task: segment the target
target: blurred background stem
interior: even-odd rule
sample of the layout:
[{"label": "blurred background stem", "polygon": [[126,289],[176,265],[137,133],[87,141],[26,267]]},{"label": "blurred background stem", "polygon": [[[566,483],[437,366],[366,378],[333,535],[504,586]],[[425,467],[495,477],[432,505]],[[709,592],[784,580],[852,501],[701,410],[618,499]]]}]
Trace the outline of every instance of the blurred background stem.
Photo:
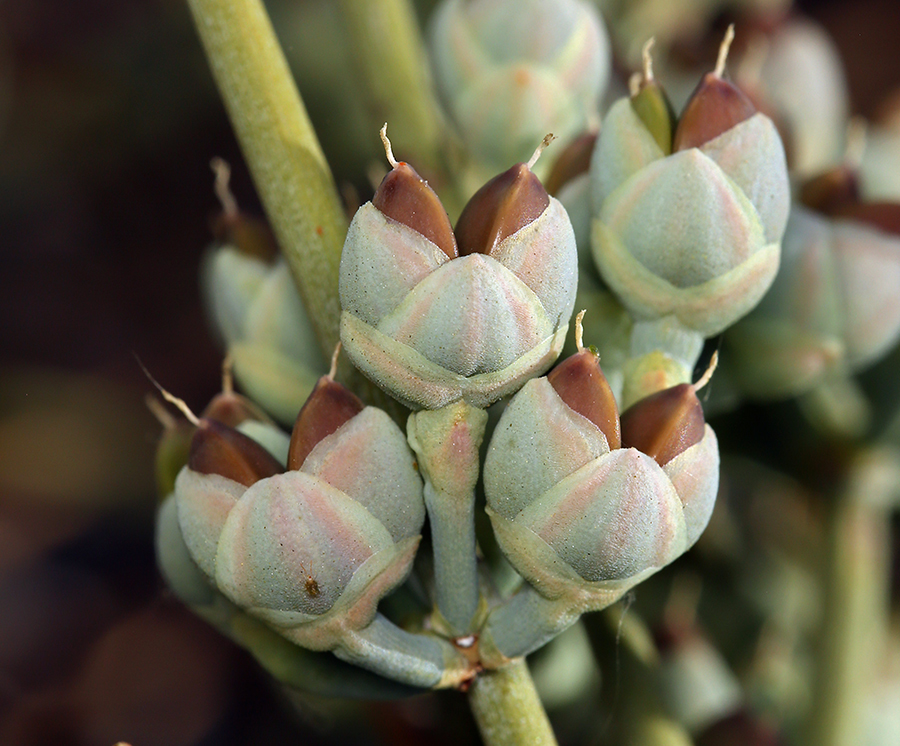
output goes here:
[{"label": "blurred background stem", "polygon": [[896,452],[872,449],[860,455],[851,467],[843,488],[828,507],[825,576],[825,608],[815,698],[811,712],[809,742],[824,746],[851,746],[863,742],[866,723],[864,707],[880,658],[884,652],[888,628],[890,581],[890,540],[889,507],[900,486],[900,472]]},{"label": "blurred background stem", "polygon": [[265,9],[261,0],[189,0],[189,6],[215,79],[262,202],[315,327],[323,354],[330,356],[339,338],[338,270],[347,222],[332,176]]},{"label": "blurred background stem", "polygon": [[449,138],[430,76],[430,65],[415,11],[410,0],[339,0],[341,16],[348,34],[352,61],[366,97],[366,105],[376,122],[386,122],[396,156],[411,163],[439,194],[450,216],[458,215],[462,207],[461,194],[451,175],[459,169],[450,167],[451,162],[462,157],[459,147]]},{"label": "blurred background stem", "polygon": [[542,704],[537,693],[525,660],[521,658],[502,668],[484,672],[475,679],[468,693],[470,705],[485,746],[518,746],[525,743],[534,746],[555,746],[557,742]]}]

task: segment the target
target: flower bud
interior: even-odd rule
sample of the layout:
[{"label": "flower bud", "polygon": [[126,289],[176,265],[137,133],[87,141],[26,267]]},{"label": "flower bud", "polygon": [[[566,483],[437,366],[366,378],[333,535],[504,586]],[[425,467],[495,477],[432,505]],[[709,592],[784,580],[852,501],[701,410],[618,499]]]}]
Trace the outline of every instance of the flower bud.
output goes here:
[{"label": "flower bud", "polygon": [[201,419],[191,441],[188,463],[188,468],[200,474],[216,474],[248,487],[260,480],[281,472],[283,468],[273,456],[255,441],[233,428],[211,419]]},{"label": "flower bud", "polygon": [[749,311],[763,295],[777,272],[780,244],[790,203],[784,149],[772,121],[755,112],[747,99],[721,77],[724,55],[715,73],[708,74],[682,114],[674,132],[671,155],[660,145],[662,113],[660,104],[656,115],[638,112],[632,100],[621,100],[611,108],[600,134],[591,167],[594,193],[593,255],[602,277],[637,319],[652,321],[672,314],[682,327],[707,337],[718,333]]},{"label": "flower bud", "polygon": [[610,73],[610,48],[603,23],[593,6],[580,0],[553,0],[549,2],[506,0],[498,2],[447,0],[438,6],[430,28],[430,39],[437,87],[467,146],[479,159],[493,168],[527,158],[537,141],[547,132],[554,132],[565,144],[586,128],[588,117],[595,113]]},{"label": "flower bud", "polygon": [[201,266],[201,283],[208,314],[233,362],[235,377],[252,399],[283,423],[292,422],[315,383],[318,374],[326,369],[312,326],[286,263],[278,257],[274,245],[263,240],[267,230],[257,226],[238,209],[227,187],[227,173],[219,170],[217,174],[217,189],[225,207],[219,222],[218,235],[223,242],[208,249]]},{"label": "flower bud", "polygon": [[[836,211],[849,216],[831,219],[798,206],[793,209],[784,241],[783,266],[774,284],[758,307],[725,335],[731,374],[743,393],[756,398],[776,398],[796,395],[808,390],[837,371],[860,371],[887,353],[900,337],[900,303],[896,294],[900,283],[900,236],[885,231],[876,224],[889,225],[892,210],[845,202]],[[863,218],[868,208],[874,214],[876,225],[848,217],[855,212]]]},{"label": "flower bud", "polygon": [[[560,352],[574,302],[577,269],[574,238],[570,222],[559,202],[547,195],[527,165],[520,164],[486,184],[465,208],[455,231],[460,256],[453,258],[417,228],[384,214],[377,205],[381,197],[359,209],[350,225],[341,260],[342,343],[354,364],[394,397],[413,407],[437,408],[462,398],[474,406],[485,406],[519,387],[522,381],[545,370]],[[405,201],[407,214],[418,214],[417,199],[425,201],[431,214],[434,199],[419,182],[408,187],[416,191]],[[409,179],[389,176],[401,188],[407,188]]]},{"label": "flower bud", "polygon": [[[384,412],[370,407],[357,410],[355,398],[326,377],[299,417],[289,459],[294,470],[269,475],[253,472],[245,442],[231,433],[221,436],[222,424],[198,429],[203,437],[175,485],[179,522],[188,551],[199,567],[231,601],[274,626],[297,643],[313,649],[330,649],[339,643],[343,629],[362,629],[372,620],[378,600],[403,580],[413,560],[424,518],[421,482],[403,433]],[[238,450],[244,461],[231,454]]]},{"label": "flower bud", "polygon": [[[580,136],[567,147],[558,158],[547,180],[547,191],[559,200],[564,207],[572,224],[577,247],[579,267],[582,272],[588,272],[594,281],[598,277],[591,252],[590,243],[591,211],[590,184],[590,167],[591,155],[596,144],[597,134],[594,130]],[[582,273],[579,283],[580,291],[584,277]]]},{"label": "flower bud", "polygon": [[[612,447],[617,441],[568,403],[585,410],[584,400],[590,401],[605,423],[617,419],[613,402],[605,397],[584,397],[584,389],[598,391],[596,373],[587,363],[585,350],[580,358],[566,360],[554,386],[547,377],[529,381],[508,405],[494,433],[485,462],[484,480],[488,509],[499,544],[513,566],[545,596],[577,598],[583,609],[603,606],[653,572],[672,561],[694,543],[708,521],[718,485],[718,451],[714,432],[704,424],[702,438],[688,445],[662,465],[651,456],[627,445],[622,427],[623,447]],[[645,425],[655,418],[672,431],[671,417],[650,403]],[[638,426],[641,445],[655,442]],[[573,379],[580,378],[579,371],[588,372],[579,384]]]}]

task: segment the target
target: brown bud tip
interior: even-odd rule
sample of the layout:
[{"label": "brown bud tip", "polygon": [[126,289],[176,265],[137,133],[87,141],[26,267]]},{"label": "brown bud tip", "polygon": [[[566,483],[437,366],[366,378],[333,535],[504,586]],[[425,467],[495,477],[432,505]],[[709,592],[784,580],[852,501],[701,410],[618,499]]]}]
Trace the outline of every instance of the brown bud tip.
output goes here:
[{"label": "brown bud tip", "polygon": [[826,215],[832,216],[848,206],[857,204],[860,199],[860,193],[857,175],[854,170],[843,165],[829,170],[807,181],[802,186],[799,193],[799,201],[808,208]]},{"label": "brown bud tip", "polygon": [[900,235],[900,204],[887,202],[864,203],[848,204],[838,209],[833,213],[835,217],[850,219],[869,225],[890,234]]},{"label": "brown bud tip", "polygon": [[399,162],[384,178],[373,196],[372,203],[386,216],[403,224],[419,233],[439,247],[450,259],[457,256],[456,242],[448,215],[436,194],[411,166],[404,162]]},{"label": "brown bud tip", "polygon": [[624,447],[633,447],[652,457],[662,466],[703,438],[705,429],[705,421],[702,407],[696,395],[694,385],[680,384],[651,395],[637,402],[621,415],[622,442]]},{"label": "brown bud tip", "polygon": [[233,428],[211,419],[201,419],[191,442],[188,465],[194,471],[205,474],[218,474],[249,487],[257,481],[282,472],[284,468],[269,452],[253,440]]},{"label": "brown bud tip", "polygon": [[489,254],[501,241],[537,219],[549,205],[549,196],[540,181],[525,164],[520,163],[490,180],[474,194],[465,207],[456,225],[456,236],[460,256],[475,253]]},{"label": "brown bud tip", "polygon": [[318,443],[363,410],[364,406],[358,397],[328,376],[323,376],[319,380],[300,412],[294,426],[289,449],[287,464],[288,470],[299,470],[309,454]]},{"label": "brown bud tip", "polygon": [[556,195],[565,184],[577,177],[589,171],[591,159],[598,135],[596,132],[587,132],[577,138],[565,148],[556,161],[547,179],[546,190],[549,194]]},{"label": "brown bud tip", "polygon": [[214,237],[221,243],[233,246],[243,254],[268,262],[273,262],[278,254],[278,246],[272,230],[264,221],[248,216],[241,212],[233,213],[223,212],[213,220],[212,230]]},{"label": "brown bud tip", "polygon": [[549,382],[563,401],[572,409],[595,424],[605,434],[610,449],[617,449],[621,447],[620,425],[615,397],[600,367],[598,356],[587,348],[571,356],[556,366],[547,376]]},{"label": "brown bud tip", "polygon": [[223,391],[214,397],[202,413],[203,418],[216,421],[229,427],[235,428],[244,421],[251,420],[265,422],[271,422],[270,418],[258,407],[245,397],[232,391]]},{"label": "brown bud tip", "polygon": [[673,152],[701,146],[722,134],[741,122],[747,120],[756,113],[756,109],[747,96],[734,85],[713,73],[706,73],[685,106],[675,131],[672,148]]}]

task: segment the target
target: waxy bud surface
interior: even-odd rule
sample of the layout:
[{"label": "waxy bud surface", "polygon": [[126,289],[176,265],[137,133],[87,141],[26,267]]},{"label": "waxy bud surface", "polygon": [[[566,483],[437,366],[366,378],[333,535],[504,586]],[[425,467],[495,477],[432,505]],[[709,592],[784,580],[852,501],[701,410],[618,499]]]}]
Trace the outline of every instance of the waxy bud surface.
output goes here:
[{"label": "waxy bud surface", "polygon": [[[207,577],[233,603],[276,627],[282,634],[310,649],[331,649],[340,642],[342,628],[362,629],[373,618],[378,600],[403,580],[412,564],[425,514],[421,482],[403,433],[385,413],[370,406],[354,412],[346,397],[328,390],[338,385],[328,378],[319,388],[319,397],[299,417],[294,439],[303,446],[291,445],[291,470],[285,472],[276,461],[278,474],[240,481],[193,458],[177,478],[175,493],[179,525],[190,556]],[[316,413],[324,425],[309,422]]]},{"label": "waxy bud surface", "polygon": [[565,144],[586,128],[588,118],[596,111],[610,73],[610,47],[602,20],[590,4],[579,0],[511,0],[466,2],[459,0],[446,0],[437,7],[429,33],[437,88],[465,143],[481,161],[493,168],[528,158],[536,142],[548,132],[554,132]]},{"label": "waxy bud surface", "polygon": [[749,311],[761,298],[777,273],[780,245],[789,210],[789,190],[784,149],[773,122],[763,115],[755,112],[742,93],[714,74],[709,74],[687,106],[674,131],[671,153],[660,145],[666,142],[659,129],[659,116],[650,119],[645,107],[635,105],[635,98],[619,100],[609,111],[598,139],[591,166],[594,220],[592,230],[592,252],[602,277],[638,320],[651,320],[673,315],[683,327],[705,336],[717,334]]},{"label": "waxy bud surface", "polygon": [[[622,428],[622,447],[617,447],[618,423],[613,437],[608,437],[594,421],[578,412],[586,397],[570,395],[575,385],[558,386],[568,375],[567,360],[555,386],[550,377],[530,380],[511,401],[496,428],[485,460],[484,479],[488,510],[500,546],[515,569],[548,598],[569,597],[584,607],[604,607],[615,597],[676,558],[696,541],[709,519],[718,487],[718,448],[713,430],[701,422],[702,436],[696,440],[692,430],[666,461],[629,446],[626,438],[635,430]],[[645,419],[660,421],[661,440],[684,428],[666,412],[651,404]],[[619,420],[611,397],[608,403],[594,406],[604,412],[603,421]],[[659,450],[653,438],[643,437],[642,428],[638,427],[640,446],[648,444]],[[584,381],[591,388],[592,371]]]},{"label": "waxy bud surface", "polygon": [[520,163],[486,184],[469,202],[455,228],[460,257],[453,258],[417,229],[380,211],[377,199],[359,209],[350,226],[341,261],[340,288],[342,307],[341,337],[346,352],[356,366],[397,399],[416,408],[437,408],[461,399],[480,408],[517,389],[523,381],[546,370],[561,350],[574,302],[577,274],[575,241],[569,219],[560,203],[548,195],[528,167]]}]

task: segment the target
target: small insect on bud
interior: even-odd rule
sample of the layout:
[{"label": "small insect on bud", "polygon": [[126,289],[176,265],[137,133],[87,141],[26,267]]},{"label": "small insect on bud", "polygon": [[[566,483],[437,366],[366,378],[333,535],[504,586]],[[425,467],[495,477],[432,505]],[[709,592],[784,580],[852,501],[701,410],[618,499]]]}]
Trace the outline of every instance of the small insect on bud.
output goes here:
[{"label": "small insect on bud", "polygon": [[633,447],[650,456],[663,466],[680,454],[703,439],[705,432],[705,420],[702,407],[695,393],[709,381],[716,366],[718,354],[714,354],[708,370],[697,384],[680,384],[655,393],[637,402],[621,415],[622,441],[624,447]]},{"label": "small insect on bud", "polygon": [[546,181],[546,191],[550,194],[558,197],[561,189],[567,184],[579,176],[589,172],[592,153],[595,147],[598,135],[597,131],[588,131],[581,135],[566,147],[557,159]]},{"label": "small insect on bud", "polygon": [[488,254],[500,243],[538,218],[549,206],[549,195],[531,169],[542,151],[555,138],[547,134],[528,163],[519,163],[489,181],[474,194],[465,207],[457,223],[456,235],[460,256],[477,253]]},{"label": "small insect on bud", "polygon": [[288,470],[299,470],[309,454],[317,444],[363,410],[364,406],[360,399],[348,389],[334,380],[337,360],[340,349],[339,343],[333,357],[331,369],[327,375],[321,377],[298,415],[292,434],[287,463]]},{"label": "small insect on bud", "polygon": [[581,311],[576,317],[575,328],[577,352],[556,366],[547,376],[548,381],[563,401],[572,409],[595,424],[605,434],[610,450],[621,448],[620,422],[615,398],[607,380],[600,367],[598,354],[591,348],[585,349],[582,344],[582,320],[585,312]]},{"label": "small insect on bud", "polygon": [[674,110],[665,92],[653,75],[650,51],[656,39],[652,38],[643,47],[643,72],[632,78],[630,102],[634,111],[646,127],[664,154],[670,154],[672,150],[672,142],[676,121]]},{"label": "small insect on bud", "polygon": [[748,119],[756,113],[756,109],[748,97],[735,86],[722,77],[729,48],[734,36],[733,24],[728,29],[719,51],[719,56],[714,71],[705,75],[689,99],[682,113],[674,134],[672,150],[677,151],[701,146]]},{"label": "small insect on bud", "polygon": [[422,235],[436,245],[451,259],[458,255],[456,243],[449,218],[438,197],[427,183],[408,163],[396,161],[393,155],[390,142],[387,138],[387,123],[380,132],[387,156],[392,169],[384,178],[372,198],[372,204],[384,215],[403,224]]}]

